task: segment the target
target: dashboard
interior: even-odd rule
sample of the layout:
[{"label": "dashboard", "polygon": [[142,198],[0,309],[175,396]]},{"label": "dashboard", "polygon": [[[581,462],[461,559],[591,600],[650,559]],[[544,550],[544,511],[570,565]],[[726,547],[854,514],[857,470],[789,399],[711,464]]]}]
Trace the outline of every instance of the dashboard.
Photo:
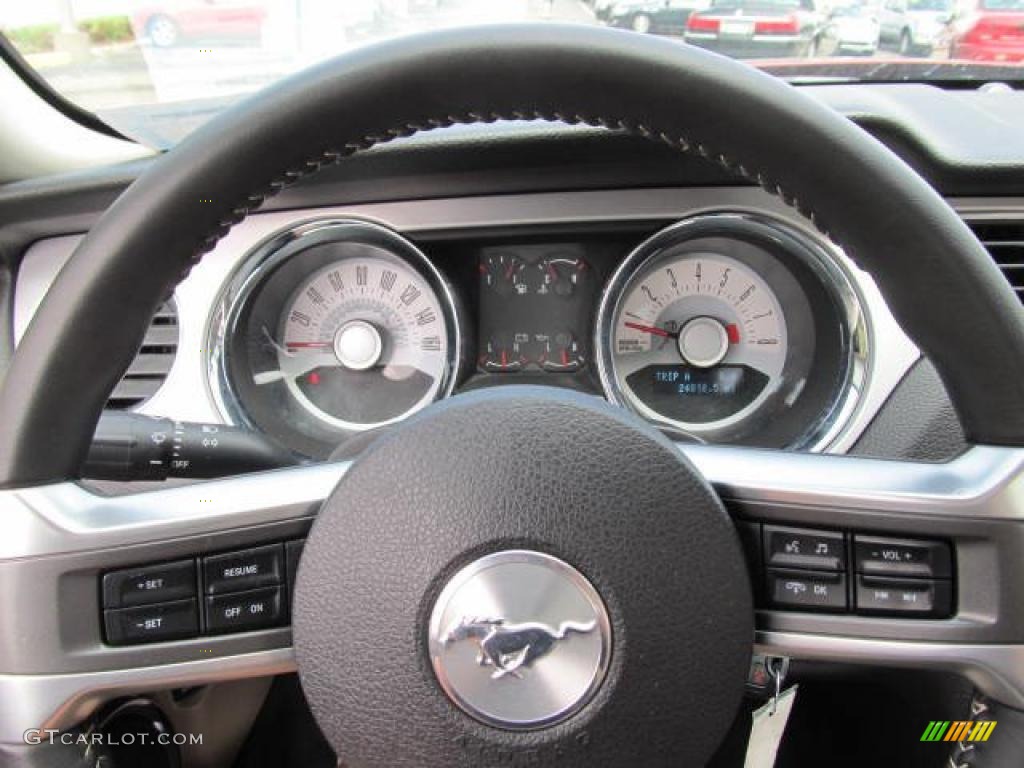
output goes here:
[{"label": "dashboard", "polygon": [[[617,137],[559,126],[550,137],[523,129],[503,143],[500,125],[428,135],[367,152],[286,191],[235,227],[175,290],[176,325],[174,355],[135,410],[185,421],[251,425],[303,457],[326,456],[461,391],[525,383],[569,388],[620,404],[676,439],[927,460],[952,457],[964,447],[940,381],[894,319],[873,281],[807,221],[767,192],[715,175],[714,166]],[[992,106],[995,142],[957,133],[979,124],[996,97],[911,86],[851,86],[809,89],[884,137],[937,186],[994,252],[1003,247],[1012,266],[1024,217],[1021,152]],[[100,497],[74,528],[86,532],[73,575],[46,572],[58,560],[38,557],[17,590],[30,602],[60,594],[62,623],[38,634],[37,653],[69,648],[67,670],[93,679],[115,653],[118,666],[148,668],[157,661],[196,665],[193,647],[94,648],[96,572],[108,568],[267,544],[269,516],[249,516],[250,529],[215,530],[224,523],[209,511],[212,497],[227,510],[240,502],[235,488],[220,498],[215,484],[189,495],[189,487],[168,489],[162,516],[186,520],[187,533],[168,550],[98,530],[105,521],[139,517],[134,498]],[[51,283],[95,219],[137,174],[137,168],[116,168],[97,175],[0,189],[0,218],[20,224],[0,229],[0,251],[14,254],[11,331],[0,334],[0,363],[8,339],[19,340]],[[1013,537],[994,534],[989,541],[957,540],[959,614],[950,621],[901,620],[843,615],[760,611],[759,631],[859,636],[927,642],[890,642],[892,658],[927,657],[940,631],[974,649],[1013,640],[1013,627],[996,626],[996,606],[1013,604]],[[844,535],[928,536],[966,524],[925,494],[921,529],[907,523],[908,492],[832,519],[822,517],[820,497],[786,494],[808,479],[762,451],[734,451],[701,467],[710,477],[771,479],[783,492],[730,508],[741,516]],[[311,467],[298,489],[252,475],[251,497],[295,511],[335,487],[332,463]],[[887,489],[898,462],[814,464],[825,486]],[[202,638],[224,668],[287,640],[282,629]],[[292,542],[305,534],[305,527],[290,520],[273,528],[273,535]],[[0,263],[0,306],[8,286]]]},{"label": "dashboard", "polygon": [[[228,233],[176,289],[177,345],[133,408],[143,413],[205,423],[256,424],[266,421],[246,393],[243,349],[261,343],[226,334],[240,279],[267,257],[267,244],[315,221],[350,220],[379,225],[412,246],[404,257],[416,279],[430,278],[446,330],[444,351],[424,350],[427,358],[446,362],[393,405],[349,413],[347,427],[303,394],[311,409],[284,382],[268,383],[291,418],[274,436],[301,456],[321,456],[355,435],[372,435],[390,419],[409,415],[424,403],[478,387],[525,383],[571,387],[628,407],[678,439],[885,456],[949,457],[964,446],[940,381],[892,316],[870,277],[860,271],[807,221],[766,191],[742,185],[712,164],[608,131],[568,126],[511,123],[446,129],[389,143],[284,191]],[[1009,142],[977,143],[976,131],[1000,131],[1024,105],[1017,95],[950,91],[924,86],[843,85],[806,88],[808,95],[847,115],[889,146],[935,185],[985,240],[1006,241],[1001,225],[1021,218],[1019,145]],[[699,366],[683,359],[676,334],[694,298],[684,286],[685,300],[652,315],[654,322],[628,321],[657,331],[614,326],[615,297],[653,307],[643,288],[644,252],[653,266],[679,257],[687,265],[686,244],[671,244],[656,256],[639,246],[687,221],[722,214],[751,216],[785,226],[796,247],[771,248],[762,264],[741,253],[739,269],[722,259],[736,256],[716,250],[714,270],[747,279],[783,310],[773,366],[768,343],[756,363],[731,342],[718,364]],[[85,231],[140,171],[141,162],[77,176],[10,186],[0,193],[0,213],[20,226],[6,229],[0,247],[16,255],[12,312],[4,313],[0,357],[9,356],[58,270]],[[554,256],[587,264],[568,298],[540,294],[545,277],[539,265]],[[506,258],[513,259],[512,296],[485,276]],[[730,335],[729,301],[704,310]],[[269,313],[267,329],[282,338],[281,314]],[[828,375],[801,377],[808,357]],[[332,365],[318,377],[345,375],[361,373]],[[383,367],[377,364],[362,380],[381,380]],[[676,291],[662,268],[660,290]],[[699,322],[712,342],[721,329]],[[277,311],[296,295],[277,296]],[[958,119],[967,108],[974,117],[970,125]],[[646,364],[629,371],[630,359]]]},{"label": "dashboard", "polygon": [[[590,191],[402,202],[255,214],[233,230],[179,287],[175,295],[181,334],[178,353],[161,387],[137,410],[183,420],[247,425],[303,458],[324,459],[360,435],[371,435],[411,416],[431,403],[468,390],[517,384],[563,387],[600,397],[634,412],[675,440],[839,452],[851,446],[920,355],[892,317],[871,280],[808,222],[760,189],[665,189]],[[19,338],[46,286],[78,241],[68,236],[40,241],[27,252],[16,292],[15,331]]]}]

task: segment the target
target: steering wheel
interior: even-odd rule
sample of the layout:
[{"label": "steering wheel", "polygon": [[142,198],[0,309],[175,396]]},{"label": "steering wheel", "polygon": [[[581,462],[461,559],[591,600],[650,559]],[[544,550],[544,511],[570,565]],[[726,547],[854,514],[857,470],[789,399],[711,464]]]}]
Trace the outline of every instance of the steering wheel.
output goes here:
[{"label": "steering wheel", "polygon": [[[752,648],[798,657],[959,669],[993,698],[1024,705],[1024,608],[994,581],[1019,577],[1024,547],[1018,528],[1024,429],[1024,316],[985,250],[942,198],[891,152],[848,121],[783,83],[743,65],[675,42],[610,30],[557,25],[527,25],[441,31],[360,49],[289,78],[218,116],[152,165],[92,228],[47,295],[14,357],[0,396],[0,508],[15,534],[0,550],[6,582],[27,585],[45,563],[56,591],[80,582],[53,574],[93,572],[116,547],[155,558],[181,552],[189,536],[198,547],[318,513],[300,566],[293,617],[296,665],[318,723],[345,764],[430,766],[561,761],[561,765],[704,764],[738,708]],[[678,447],[628,413],[585,397],[536,388],[501,388],[432,405],[348,464],[315,465],[106,500],[73,484],[105,400],[142,340],[148,320],[176,284],[229,229],[285,185],[376,144],[445,125],[536,118],[606,127],[697,154],[782,197],[824,231],[876,280],[899,322],[938,368],[973,448],[949,464],[929,465],[706,446]],[[956,542],[961,599],[989,590],[980,610],[935,623],[861,617],[767,616],[756,628],[746,561],[723,501],[759,519],[787,518],[836,529],[921,530]],[[204,643],[216,656],[197,661],[191,644],[159,657],[68,642],[55,615],[62,594],[29,604],[14,589],[0,631],[6,672],[21,673],[22,713],[42,725],[86,709],[102,690],[284,671],[295,667],[290,649]],[[74,592],[95,606],[95,580]],[[98,630],[94,610],[81,632]]]}]

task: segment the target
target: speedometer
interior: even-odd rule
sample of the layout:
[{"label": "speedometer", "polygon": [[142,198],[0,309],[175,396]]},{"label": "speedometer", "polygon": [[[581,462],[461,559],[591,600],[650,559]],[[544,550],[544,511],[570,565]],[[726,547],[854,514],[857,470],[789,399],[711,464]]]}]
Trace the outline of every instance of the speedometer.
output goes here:
[{"label": "speedometer", "polygon": [[599,372],[607,397],[676,435],[682,433],[698,440],[779,447],[815,446],[826,437],[857,396],[866,342],[858,300],[832,255],[814,239],[773,219],[747,214],[707,214],[670,226],[641,244],[620,266],[602,296],[595,341],[599,351]]},{"label": "speedometer", "polygon": [[447,372],[445,314],[435,293],[409,264],[392,259],[361,257],[332,262],[301,283],[282,313],[277,350],[278,369],[255,373],[257,383],[269,383],[280,377],[298,403],[323,421],[344,430],[362,430],[390,423],[434,400]]},{"label": "speedometer", "polygon": [[246,423],[298,453],[318,458],[326,456],[352,435],[397,422],[453,391],[463,356],[459,305],[451,286],[428,258],[410,241],[383,226],[355,220],[325,220],[301,225],[271,238],[253,253],[228,287],[211,330],[211,384],[225,416],[233,422]]}]

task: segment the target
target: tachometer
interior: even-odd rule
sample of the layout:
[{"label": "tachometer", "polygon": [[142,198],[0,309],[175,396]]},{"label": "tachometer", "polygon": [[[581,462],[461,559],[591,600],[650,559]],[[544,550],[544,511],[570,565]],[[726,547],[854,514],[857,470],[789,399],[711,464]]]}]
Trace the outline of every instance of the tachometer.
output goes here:
[{"label": "tachometer", "polygon": [[699,252],[667,257],[632,283],[623,296],[613,334],[613,355],[618,375],[634,398],[638,408],[656,419],[665,418],[682,425],[722,426],[756,407],[782,373],[787,353],[787,333],[784,313],[773,291],[761,277],[740,261],[715,253]]},{"label": "tachometer", "polygon": [[640,245],[622,264],[606,288],[599,308],[596,341],[600,376],[608,399],[626,406],[660,427],[707,441],[783,447],[819,445],[849,412],[848,403],[856,400],[866,342],[858,300],[832,254],[812,237],[773,219],[746,214],[706,214],[669,226]]}]

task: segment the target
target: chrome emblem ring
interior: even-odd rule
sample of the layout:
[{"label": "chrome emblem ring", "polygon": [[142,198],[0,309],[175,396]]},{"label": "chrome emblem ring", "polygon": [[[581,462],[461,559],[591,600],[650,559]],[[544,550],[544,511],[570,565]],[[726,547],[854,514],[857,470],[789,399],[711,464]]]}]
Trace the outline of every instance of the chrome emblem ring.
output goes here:
[{"label": "chrome emblem ring", "polygon": [[610,660],[612,639],[608,613],[597,591],[581,573],[563,561],[536,551],[510,550],[490,554],[469,564],[453,576],[437,599],[430,619],[428,643],[433,669],[442,688],[455,704],[472,717],[493,726],[518,730],[542,728],[563,721],[585,705],[602,684]]}]

